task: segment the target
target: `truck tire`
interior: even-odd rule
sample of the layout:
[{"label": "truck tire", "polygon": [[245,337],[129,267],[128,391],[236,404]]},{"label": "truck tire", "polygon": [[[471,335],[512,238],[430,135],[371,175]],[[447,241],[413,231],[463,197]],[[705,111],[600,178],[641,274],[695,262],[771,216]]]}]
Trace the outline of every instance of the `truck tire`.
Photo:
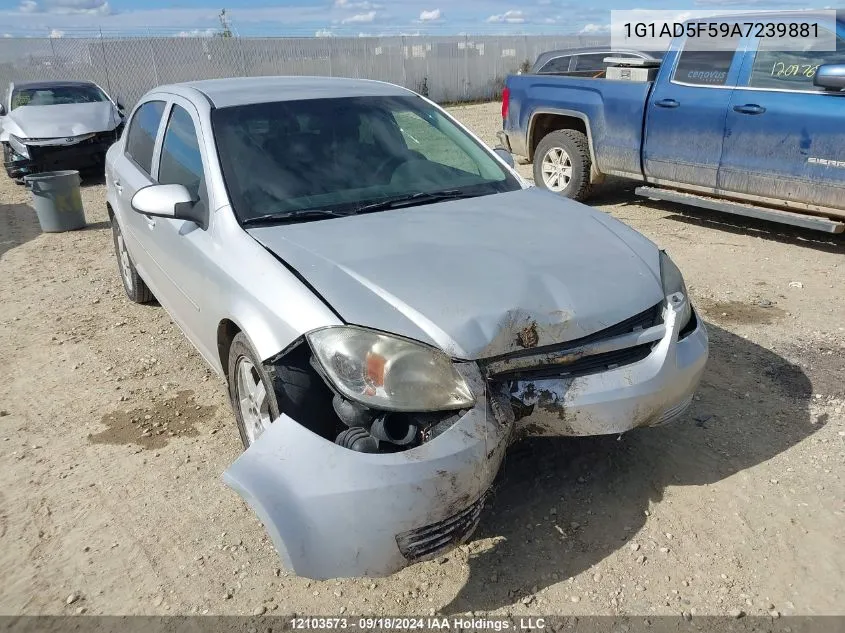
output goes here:
[{"label": "truck tire", "polygon": [[543,137],[538,145],[534,154],[533,167],[535,185],[575,200],[582,201],[588,198],[591,190],[590,175],[592,165],[587,137],[580,131],[570,129],[553,131]]}]

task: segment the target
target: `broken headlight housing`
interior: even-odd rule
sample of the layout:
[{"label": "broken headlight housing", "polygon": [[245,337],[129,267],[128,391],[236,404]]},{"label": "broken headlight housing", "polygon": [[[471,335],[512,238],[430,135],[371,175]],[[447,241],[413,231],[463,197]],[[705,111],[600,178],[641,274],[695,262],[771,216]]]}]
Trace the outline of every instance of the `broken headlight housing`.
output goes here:
[{"label": "broken headlight housing", "polygon": [[10,134],[8,138],[10,147],[19,155],[25,158],[30,158],[29,152],[25,142],[29,139],[24,139],[11,134]]},{"label": "broken headlight housing", "polygon": [[326,378],[342,396],[370,407],[387,411],[412,412],[456,410],[474,406],[475,399],[464,378],[460,375],[447,355],[437,349],[402,338],[354,326],[337,326],[313,331],[307,335],[307,339]]},{"label": "broken headlight housing", "polygon": [[660,250],[660,269],[662,285],[664,294],[671,303],[673,308],[679,311],[678,318],[678,322],[679,330],[683,330],[690,321],[692,314],[691,304],[682,274],[678,268],[665,251]]}]

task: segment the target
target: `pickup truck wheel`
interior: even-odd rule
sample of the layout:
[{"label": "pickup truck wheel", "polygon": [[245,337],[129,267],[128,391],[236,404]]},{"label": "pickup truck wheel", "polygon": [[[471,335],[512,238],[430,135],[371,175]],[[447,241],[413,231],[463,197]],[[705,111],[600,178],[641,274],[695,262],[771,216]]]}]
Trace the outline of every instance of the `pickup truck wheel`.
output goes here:
[{"label": "pickup truck wheel", "polygon": [[535,184],[551,191],[579,201],[588,198],[590,191],[590,181],[591,161],[588,140],[584,134],[576,130],[559,130],[550,133],[542,138],[535,151],[533,169]]}]

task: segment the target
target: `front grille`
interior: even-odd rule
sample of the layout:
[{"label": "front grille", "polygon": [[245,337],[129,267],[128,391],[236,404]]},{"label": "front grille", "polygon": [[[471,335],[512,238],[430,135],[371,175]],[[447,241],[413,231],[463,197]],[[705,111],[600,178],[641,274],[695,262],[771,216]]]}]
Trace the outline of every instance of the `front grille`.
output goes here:
[{"label": "front grille", "polygon": [[653,344],[649,343],[628,348],[583,357],[565,365],[558,365],[525,369],[495,376],[497,380],[503,380],[514,381],[532,379],[555,378],[572,378],[599,373],[643,360],[651,353]]},{"label": "front grille", "polygon": [[474,531],[478,524],[487,495],[485,494],[466,509],[448,518],[421,528],[398,534],[396,540],[401,553],[409,562],[418,562],[433,558],[449,550],[465,541]]},{"label": "front grille", "polygon": [[573,350],[573,356],[577,355],[579,347],[660,325],[663,321],[663,301],[642,312],[614,325],[584,337],[561,344],[524,350],[491,360],[491,362],[507,359],[530,359],[537,356],[536,366],[524,367],[529,363],[522,361],[521,366],[510,371],[499,371],[494,374],[496,380],[507,381],[561,377],[573,378],[598,373],[643,360],[648,356],[654,343],[648,343],[622,349],[587,355],[562,363],[554,363],[546,360],[551,353],[557,355],[566,354],[568,350]]}]

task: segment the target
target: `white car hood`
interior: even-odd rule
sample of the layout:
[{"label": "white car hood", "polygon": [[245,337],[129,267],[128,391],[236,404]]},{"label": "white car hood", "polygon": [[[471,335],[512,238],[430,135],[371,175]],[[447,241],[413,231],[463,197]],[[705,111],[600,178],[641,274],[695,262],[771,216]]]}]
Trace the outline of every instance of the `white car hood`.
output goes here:
[{"label": "white car hood", "polygon": [[120,123],[120,117],[115,107],[110,101],[92,103],[54,105],[44,106],[20,106],[11,111],[5,118],[3,125],[3,134],[13,134],[22,138],[69,138],[85,134],[112,130]]},{"label": "white car hood", "polygon": [[435,345],[455,357],[469,359],[486,358],[519,350],[525,346],[541,346],[578,339],[616,324],[663,301],[658,248],[639,233],[602,212],[536,188],[526,190],[337,219],[248,229],[251,235],[301,275],[348,323],[389,331]]}]

